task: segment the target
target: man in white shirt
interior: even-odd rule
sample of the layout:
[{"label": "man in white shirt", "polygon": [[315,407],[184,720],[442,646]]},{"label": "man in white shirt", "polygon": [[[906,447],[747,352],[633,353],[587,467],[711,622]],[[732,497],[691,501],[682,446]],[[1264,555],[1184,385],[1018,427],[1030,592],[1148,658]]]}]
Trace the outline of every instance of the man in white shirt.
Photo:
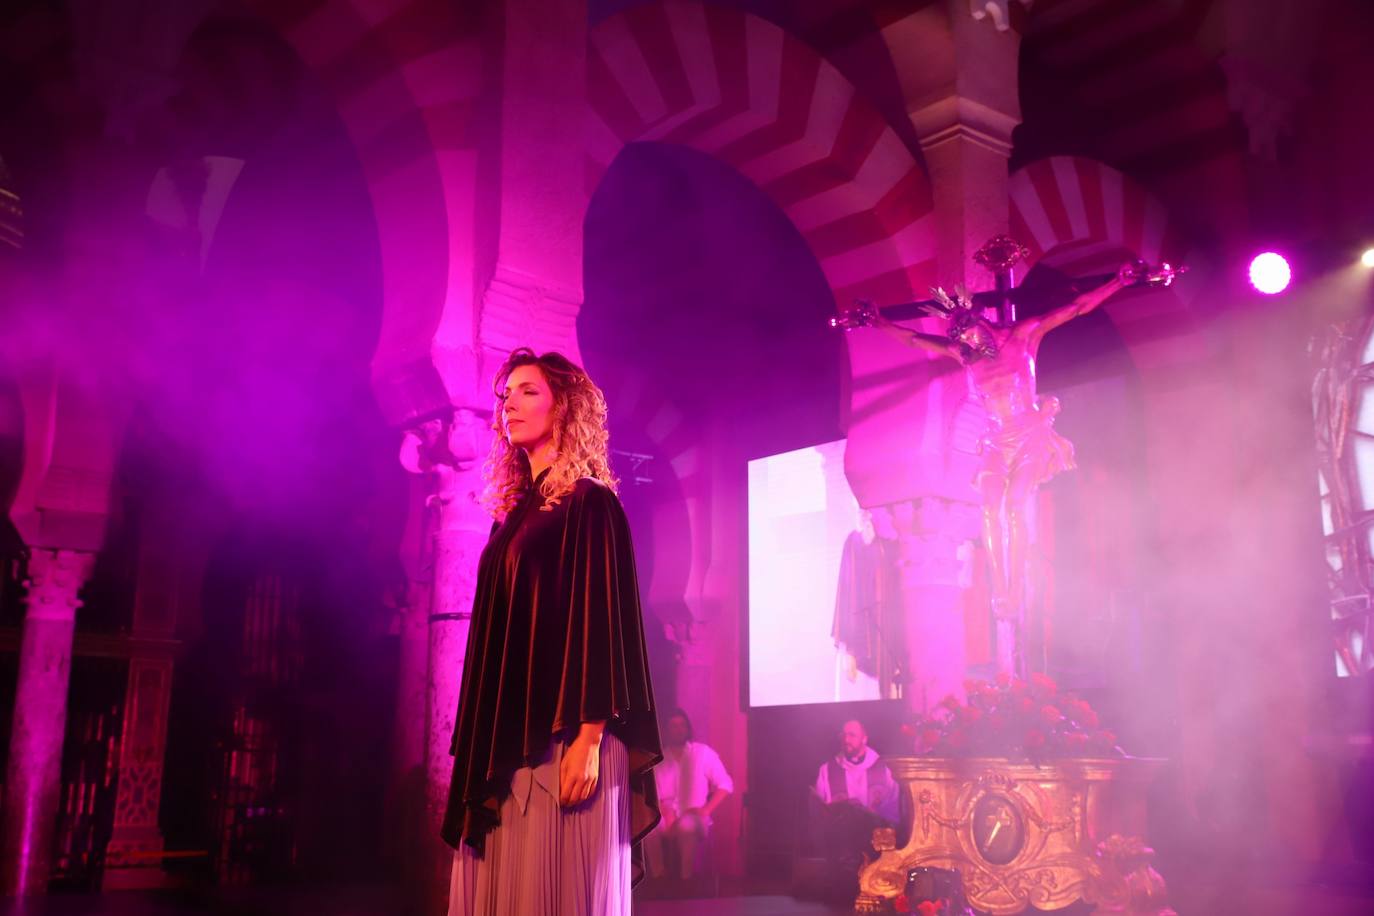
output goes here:
[{"label": "man in white shirt", "polygon": [[651,876],[688,880],[693,876],[698,846],[710,829],[712,814],[733,790],[733,783],[716,752],[706,744],[694,740],[691,723],[684,711],[677,709],[670,714],[663,731],[663,762],[654,767],[662,819],[659,825],[644,841],[646,864]]}]

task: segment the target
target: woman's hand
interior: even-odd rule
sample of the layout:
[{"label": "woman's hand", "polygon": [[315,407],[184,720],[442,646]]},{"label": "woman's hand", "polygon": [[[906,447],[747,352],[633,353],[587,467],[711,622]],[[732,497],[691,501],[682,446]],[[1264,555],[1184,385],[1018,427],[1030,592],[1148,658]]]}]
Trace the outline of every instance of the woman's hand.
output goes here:
[{"label": "woman's hand", "polygon": [[583,723],[577,736],[563,753],[560,766],[560,785],[559,802],[561,806],[570,807],[583,803],[594,793],[599,779],[599,753],[604,723]]}]

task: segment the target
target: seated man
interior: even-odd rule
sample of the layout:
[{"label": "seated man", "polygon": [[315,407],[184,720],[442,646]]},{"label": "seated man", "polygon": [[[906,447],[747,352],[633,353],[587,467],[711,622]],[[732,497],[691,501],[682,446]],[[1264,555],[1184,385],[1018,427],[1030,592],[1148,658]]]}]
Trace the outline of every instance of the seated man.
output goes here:
[{"label": "seated man", "polygon": [[874,828],[896,825],[898,817],[898,787],[888,767],[868,744],[868,738],[863,725],[856,720],[850,720],[842,727],[840,752],[821,765],[813,791],[817,809],[812,819],[816,846],[825,852],[832,878],[845,886],[836,893],[847,893],[864,859],[872,853],[871,839]]},{"label": "seated man", "polygon": [[646,864],[650,876],[671,878],[685,881],[693,877],[698,846],[711,828],[711,815],[733,790],[733,784],[717,753],[706,744],[693,740],[692,726],[685,712],[677,708],[668,718],[663,733],[663,762],[654,768],[662,821],[644,840]]}]

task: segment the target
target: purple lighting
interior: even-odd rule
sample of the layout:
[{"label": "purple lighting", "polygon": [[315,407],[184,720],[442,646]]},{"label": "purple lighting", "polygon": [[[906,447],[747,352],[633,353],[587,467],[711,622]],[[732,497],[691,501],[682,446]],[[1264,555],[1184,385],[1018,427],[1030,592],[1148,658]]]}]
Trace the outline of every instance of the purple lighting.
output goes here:
[{"label": "purple lighting", "polygon": [[1288,287],[1291,279],[1291,269],[1285,258],[1276,252],[1265,252],[1255,257],[1251,262],[1249,268],[1249,280],[1259,292],[1269,295],[1280,293]]}]

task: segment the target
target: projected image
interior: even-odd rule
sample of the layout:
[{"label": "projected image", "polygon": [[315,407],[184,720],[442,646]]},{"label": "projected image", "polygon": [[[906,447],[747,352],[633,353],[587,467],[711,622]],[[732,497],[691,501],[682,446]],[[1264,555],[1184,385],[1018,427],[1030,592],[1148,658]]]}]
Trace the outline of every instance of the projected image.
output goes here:
[{"label": "projected image", "polygon": [[897,535],[887,509],[860,509],[843,474],[845,441],[841,440],[749,462],[749,694],[751,707],[885,699],[899,696],[905,646],[897,571]]}]

